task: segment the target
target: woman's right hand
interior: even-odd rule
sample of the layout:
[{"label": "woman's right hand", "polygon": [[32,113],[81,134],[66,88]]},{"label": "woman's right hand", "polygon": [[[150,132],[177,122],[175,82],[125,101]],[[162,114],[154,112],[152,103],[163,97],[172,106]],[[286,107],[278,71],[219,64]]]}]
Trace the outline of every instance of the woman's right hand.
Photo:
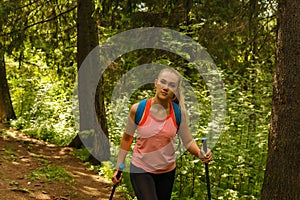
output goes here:
[{"label": "woman's right hand", "polygon": [[198,157],[205,163],[209,163],[212,159],[212,153],[210,149],[207,149],[207,150],[206,154],[205,152],[202,147],[200,150],[199,156]]},{"label": "woman's right hand", "polygon": [[117,178],[118,170],[116,170],[113,175],[112,177],[112,181],[114,185],[119,184],[121,182],[122,178],[122,173],[119,178],[120,179]]}]

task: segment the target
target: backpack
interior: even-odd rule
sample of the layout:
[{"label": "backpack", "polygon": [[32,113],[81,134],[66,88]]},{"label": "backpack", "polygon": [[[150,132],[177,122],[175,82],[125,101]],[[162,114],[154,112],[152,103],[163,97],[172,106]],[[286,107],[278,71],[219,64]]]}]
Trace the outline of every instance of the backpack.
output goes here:
[{"label": "backpack", "polygon": [[[137,126],[140,122],[144,112],[146,105],[148,99],[145,99],[139,102],[137,110],[135,116],[135,123]],[[174,102],[172,102],[173,107],[176,121],[177,127],[179,128],[181,121],[181,111],[178,104]]]}]

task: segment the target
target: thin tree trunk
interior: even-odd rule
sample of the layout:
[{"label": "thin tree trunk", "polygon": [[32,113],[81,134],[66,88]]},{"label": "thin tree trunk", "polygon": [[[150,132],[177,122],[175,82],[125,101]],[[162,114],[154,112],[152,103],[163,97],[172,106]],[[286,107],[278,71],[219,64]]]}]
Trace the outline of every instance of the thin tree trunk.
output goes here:
[{"label": "thin tree trunk", "polygon": [[11,119],[15,119],[16,117],[14,112],[10,95],[9,90],[8,84],[6,76],[6,69],[5,64],[4,53],[0,51],[0,122],[7,122]]},{"label": "thin tree trunk", "polygon": [[299,151],[300,145],[300,92],[299,88],[300,84],[300,7],[298,0],[281,0],[279,3],[279,11],[278,22],[279,28],[278,33],[276,58],[277,56],[274,78],[273,101],[272,109],[271,124],[268,145],[268,155],[264,181],[262,189],[261,200],[296,200],[300,199],[300,155]]}]

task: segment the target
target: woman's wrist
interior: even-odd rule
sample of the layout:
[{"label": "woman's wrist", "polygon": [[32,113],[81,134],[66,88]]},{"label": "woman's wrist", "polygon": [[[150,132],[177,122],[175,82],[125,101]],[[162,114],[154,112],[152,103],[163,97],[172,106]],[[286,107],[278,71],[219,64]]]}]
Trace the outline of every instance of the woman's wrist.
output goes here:
[{"label": "woman's wrist", "polygon": [[114,170],[115,171],[120,171],[118,170],[122,171],[125,167],[124,163],[122,162],[117,162],[117,164]]}]

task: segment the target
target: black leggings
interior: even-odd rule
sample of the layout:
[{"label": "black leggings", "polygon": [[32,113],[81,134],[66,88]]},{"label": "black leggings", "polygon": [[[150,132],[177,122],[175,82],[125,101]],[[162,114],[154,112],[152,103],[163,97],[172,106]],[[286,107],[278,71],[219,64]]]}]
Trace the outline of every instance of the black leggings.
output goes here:
[{"label": "black leggings", "polygon": [[161,174],[156,174],[145,172],[144,170],[137,167],[131,164],[130,169],[130,177],[133,188],[138,199],[139,200],[167,200],[171,199],[172,190],[175,177],[175,169],[169,172]]}]

